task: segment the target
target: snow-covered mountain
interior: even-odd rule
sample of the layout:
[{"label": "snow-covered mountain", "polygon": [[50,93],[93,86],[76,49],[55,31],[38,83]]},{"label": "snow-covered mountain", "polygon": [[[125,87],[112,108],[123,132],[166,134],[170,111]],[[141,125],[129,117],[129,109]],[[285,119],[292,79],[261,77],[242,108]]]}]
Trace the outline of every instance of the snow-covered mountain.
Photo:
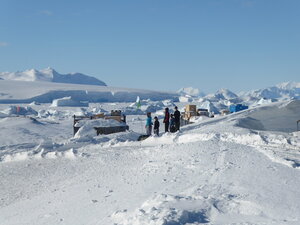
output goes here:
[{"label": "snow-covered mountain", "polygon": [[229,105],[241,103],[250,106],[265,105],[273,102],[282,101],[286,101],[296,99],[300,99],[300,83],[294,82],[285,82],[280,84],[270,87],[262,89],[248,91],[237,94],[227,89],[221,89],[214,93],[203,96],[197,95],[196,88],[183,88],[178,91],[180,101],[185,102],[199,102],[201,107],[210,105],[210,107],[203,107],[209,109],[213,108],[215,113],[223,109],[227,109]]},{"label": "snow-covered mountain", "polygon": [[61,74],[49,67],[45,69],[41,70],[32,69],[23,71],[13,72],[0,72],[0,79],[8,80],[27,81],[41,81],[59,83],[64,83],[83,84],[94,85],[107,86],[104,82],[94,77],[79,73]]},{"label": "snow-covered mountain", "polygon": [[231,91],[227,89],[224,88],[219,90],[216,93],[212,94],[208,94],[205,98],[218,101],[219,100],[228,100],[238,98],[238,96],[234,93]]},{"label": "snow-covered mountain", "polygon": [[262,89],[254,90],[241,94],[241,97],[250,99],[278,99],[276,100],[285,99],[300,99],[300,83],[294,82],[285,82],[275,86]]},{"label": "snow-covered mountain", "polygon": [[182,96],[186,96],[186,95],[194,97],[203,97],[205,94],[198,89],[197,88],[189,87],[184,87],[186,88],[182,88],[177,91],[178,94]]}]

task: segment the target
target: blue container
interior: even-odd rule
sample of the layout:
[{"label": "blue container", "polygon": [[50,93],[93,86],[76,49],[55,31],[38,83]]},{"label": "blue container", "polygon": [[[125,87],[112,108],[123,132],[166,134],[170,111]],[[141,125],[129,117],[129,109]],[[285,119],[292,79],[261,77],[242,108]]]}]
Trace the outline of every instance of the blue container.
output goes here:
[{"label": "blue container", "polygon": [[242,111],[243,110],[248,109],[248,106],[240,104],[235,104],[237,105],[230,105],[229,110],[231,113],[236,112]]}]

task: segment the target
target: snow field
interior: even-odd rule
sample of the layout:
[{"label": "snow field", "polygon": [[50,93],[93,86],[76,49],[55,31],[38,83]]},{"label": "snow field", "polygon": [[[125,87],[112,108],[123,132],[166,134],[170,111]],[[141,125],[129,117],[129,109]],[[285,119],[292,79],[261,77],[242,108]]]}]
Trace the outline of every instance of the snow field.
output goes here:
[{"label": "snow field", "polygon": [[[136,142],[139,132],[144,132],[145,115],[127,117],[131,131],[103,136],[89,136],[85,139],[72,138],[72,121],[68,116],[72,115],[72,108],[56,109],[56,113],[50,116],[38,117],[34,120],[27,117],[9,117],[1,119],[0,174],[0,224],[38,224],[73,224],[162,225],[200,224],[223,225],[248,225],[283,224],[296,225],[300,222],[299,188],[300,132],[292,132],[268,131],[268,125],[259,130],[254,129],[254,123],[245,124],[243,119],[252,118],[259,113],[261,117],[258,123],[276,109],[289,107],[289,103],[276,103],[271,107],[260,107],[239,113],[207,120],[199,120],[194,124],[183,127],[180,132],[149,138],[142,142]],[[108,103],[97,109],[109,110],[121,106]],[[296,110],[284,111],[286,116],[281,122],[286,124],[286,118],[292,118],[285,113],[296,113]],[[73,112],[87,113],[91,110],[73,109]],[[41,110],[48,110],[40,106],[31,106]]]}]

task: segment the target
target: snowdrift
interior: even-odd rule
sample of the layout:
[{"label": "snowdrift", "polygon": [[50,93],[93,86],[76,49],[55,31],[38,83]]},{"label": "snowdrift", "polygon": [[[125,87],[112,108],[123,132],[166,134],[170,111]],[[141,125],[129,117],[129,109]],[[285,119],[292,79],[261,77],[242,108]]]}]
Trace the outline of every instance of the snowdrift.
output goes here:
[{"label": "snowdrift", "polygon": [[297,130],[297,126],[296,122],[300,119],[300,100],[295,100],[290,102],[282,104],[282,103],[277,104],[273,104],[253,109],[248,112],[246,117],[239,119],[237,125],[245,128],[257,130],[271,131],[288,132],[293,132]]},{"label": "snowdrift", "polygon": [[95,129],[93,128],[100,127],[125,127],[126,125],[127,124],[123,122],[119,122],[113,119],[106,119],[98,118],[100,119],[90,120],[82,120],[78,121],[75,125],[75,127],[80,127],[78,131],[75,135],[74,138],[81,141],[87,141],[93,139],[93,137],[97,136],[97,133]]}]

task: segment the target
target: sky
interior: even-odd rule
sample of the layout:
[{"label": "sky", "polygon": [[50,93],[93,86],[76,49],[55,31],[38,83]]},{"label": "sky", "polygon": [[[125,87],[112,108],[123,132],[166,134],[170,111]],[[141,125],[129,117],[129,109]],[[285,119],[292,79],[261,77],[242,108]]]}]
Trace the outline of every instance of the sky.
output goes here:
[{"label": "sky", "polygon": [[221,88],[227,88],[236,92],[268,87],[286,81],[300,81],[300,0],[294,0],[108,0],[104,1],[100,0],[0,0],[0,71],[19,71],[33,68],[40,69],[51,67],[60,73],[79,72],[99,78],[111,86],[149,89],[154,90],[175,91],[182,87],[195,87],[206,93],[213,92]]}]

